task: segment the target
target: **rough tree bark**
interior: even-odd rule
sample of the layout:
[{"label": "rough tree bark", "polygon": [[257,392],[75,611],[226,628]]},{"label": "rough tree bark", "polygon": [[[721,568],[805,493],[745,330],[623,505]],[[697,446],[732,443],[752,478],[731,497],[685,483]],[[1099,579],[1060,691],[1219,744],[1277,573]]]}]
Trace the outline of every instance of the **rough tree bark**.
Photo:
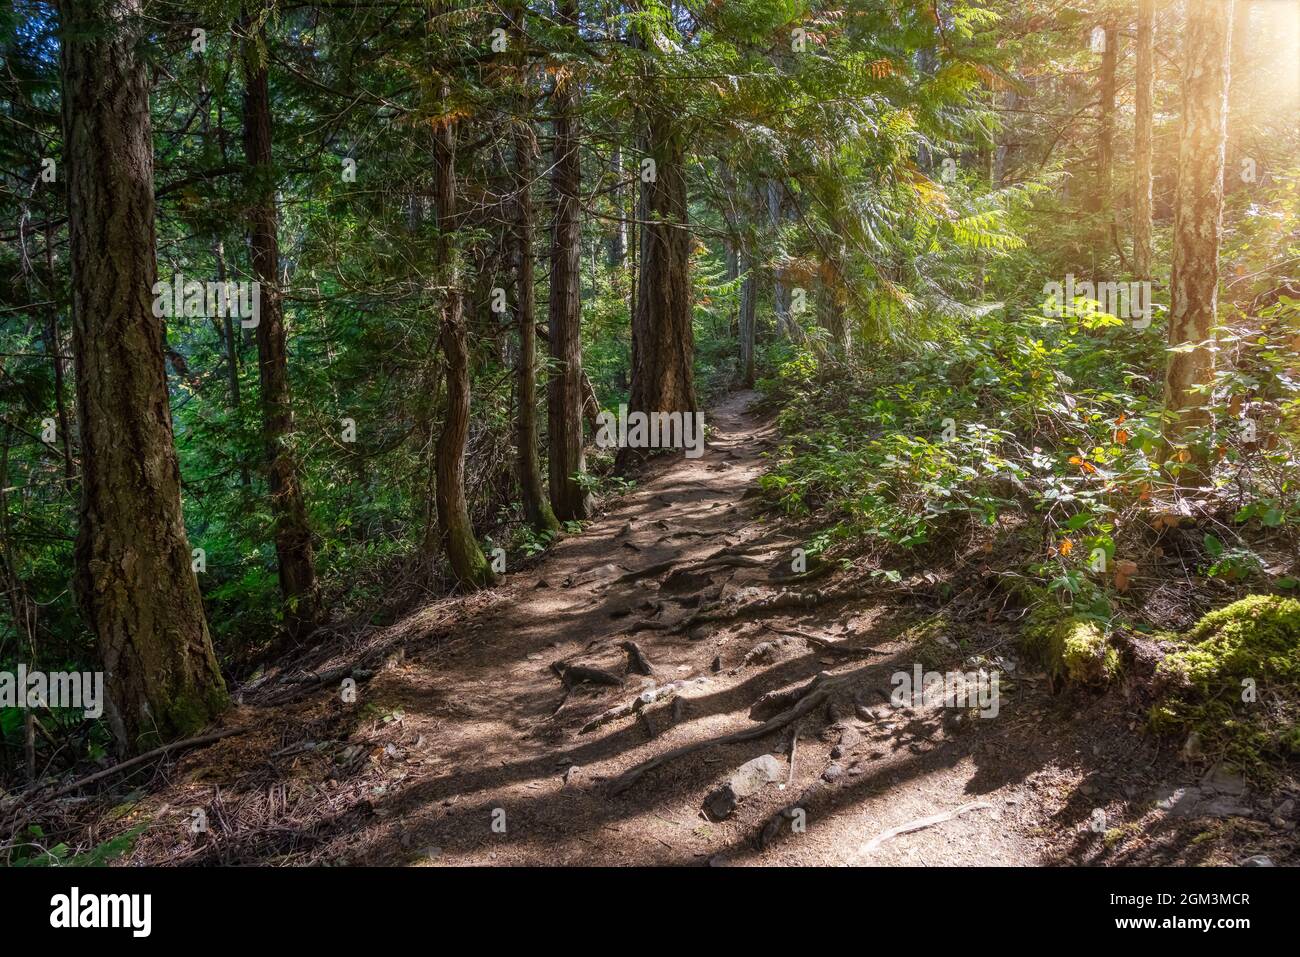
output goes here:
[{"label": "rough tree bark", "polygon": [[278,218],[272,162],[272,123],[264,30],[258,29],[256,35],[246,38],[243,54],[245,80],[243,134],[251,201],[248,213],[253,277],[260,285],[260,320],[256,328],[265,464],[275,525],[274,534],[286,629],[291,636],[302,637],[313,629],[320,615],[320,595],[314,564],[314,551],[293,443],[294,424],[288,375],[287,341],[279,279]]},{"label": "rough tree bark", "polygon": [[1155,0],[1138,0],[1135,77],[1135,114],[1133,222],[1134,271],[1139,279],[1149,280],[1151,276],[1153,216],[1152,211],[1153,109],[1154,68],[1153,53]]},{"label": "rough tree bark", "polygon": [[96,638],[106,673],[110,725],[122,751],[133,751],[194,733],[223,709],[227,698],[207,628],[182,516],[179,474],[165,374],[160,320],[153,313],[153,286],[156,280],[152,141],[147,70],[137,54],[149,25],[142,15],[142,0],[65,0],[60,4],[65,166],[68,196],[75,374],[82,448],[82,498],[75,556],[74,587]]},{"label": "rough tree bark", "polygon": [[[589,514],[589,496],[576,476],[586,472],[582,424],[583,414],[580,278],[581,229],[579,196],[581,181],[576,83],[558,76],[552,95],[554,135],[552,185],[555,209],[551,237],[551,269],[548,319],[550,351],[555,364],[548,386],[548,473],[551,502],[556,517],[563,521],[584,519]],[[577,0],[560,0],[556,7],[559,22],[576,31]]]},{"label": "rough tree bark", "polygon": [[[1233,0],[1188,0],[1183,88],[1183,117],[1180,141],[1178,186],[1175,213],[1169,332],[1169,344],[1174,348],[1209,341],[1217,308],[1218,256],[1221,236],[1229,58]],[[1192,431],[1209,423],[1203,404],[1209,399],[1193,390],[1210,382],[1213,374],[1213,352],[1202,344],[1169,354],[1165,384],[1165,404],[1172,417],[1166,428],[1166,439],[1172,447],[1187,447],[1193,476],[1207,464],[1207,443],[1192,443]]]},{"label": "rough tree bark", "polygon": [[[654,176],[641,179],[637,219],[640,223],[641,273],[632,325],[632,371],[628,411],[695,413],[697,406],[693,377],[694,348],[689,270],[690,236],[688,224],[685,138],[671,117],[655,112],[648,119],[645,155],[654,160]],[[639,449],[621,448],[616,463],[620,471],[640,457]]]}]

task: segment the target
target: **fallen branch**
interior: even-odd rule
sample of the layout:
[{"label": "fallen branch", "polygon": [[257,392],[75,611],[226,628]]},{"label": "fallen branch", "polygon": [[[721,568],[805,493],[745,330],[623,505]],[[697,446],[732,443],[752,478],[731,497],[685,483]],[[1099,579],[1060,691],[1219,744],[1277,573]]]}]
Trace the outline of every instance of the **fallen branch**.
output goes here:
[{"label": "fallen branch", "polygon": [[[42,800],[51,801],[97,781],[122,772],[175,750],[194,748],[236,735],[248,732],[250,728],[233,728],[191,738],[165,745],[74,781],[58,789]],[[24,798],[40,789],[24,793]]]},{"label": "fallen branch", "polygon": [[900,835],[924,829],[955,818],[970,811],[991,808],[992,804],[986,801],[973,801],[949,811],[912,821],[883,832],[859,847],[859,854],[864,855],[872,852],[885,842]]}]

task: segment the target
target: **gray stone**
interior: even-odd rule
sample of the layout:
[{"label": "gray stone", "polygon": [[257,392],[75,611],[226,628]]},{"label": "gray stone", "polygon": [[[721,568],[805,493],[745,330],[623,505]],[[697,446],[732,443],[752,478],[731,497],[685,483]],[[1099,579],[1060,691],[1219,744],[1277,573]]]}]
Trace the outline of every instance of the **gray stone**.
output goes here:
[{"label": "gray stone", "polygon": [[849,752],[861,744],[863,737],[860,731],[854,727],[850,726],[844,726],[840,732],[838,743],[839,747]]},{"label": "gray stone", "polygon": [[1201,787],[1222,794],[1240,796],[1246,792],[1246,783],[1244,777],[1239,773],[1221,764],[1216,764],[1201,780]]},{"label": "gray stone", "polygon": [[1274,862],[1266,855],[1254,855],[1241,862],[1241,866],[1246,867],[1271,867],[1275,866]]},{"label": "gray stone", "polygon": [[744,764],[721,786],[710,793],[704,801],[705,809],[715,818],[724,818],[730,815],[741,801],[755,793],[767,784],[781,779],[783,772],[782,763],[770,754],[765,754]]}]

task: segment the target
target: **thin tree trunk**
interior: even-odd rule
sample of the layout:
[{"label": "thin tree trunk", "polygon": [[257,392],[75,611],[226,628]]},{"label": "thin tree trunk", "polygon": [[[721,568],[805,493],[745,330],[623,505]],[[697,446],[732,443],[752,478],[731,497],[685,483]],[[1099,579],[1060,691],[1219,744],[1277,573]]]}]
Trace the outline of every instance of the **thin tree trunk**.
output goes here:
[{"label": "thin tree trunk", "polygon": [[[439,234],[436,257],[445,293],[440,315],[440,341],[446,363],[447,394],[442,428],[436,444],[435,500],[441,538],[453,573],[462,586],[473,589],[494,583],[495,576],[474,534],[468,512],[464,483],[464,457],[470,418],[471,383],[459,253],[453,241],[457,225],[457,203],[455,177],[455,122],[445,122],[434,134],[435,191]],[[445,100],[450,88],[444,80],[442,94]]]},{"label": "thin tree trunk", "polygon": [[[552,187],[555,200],[550,252],[551,268],[548,320],[549,347],[555,365],[548,384],[548,475],[551,502],[555,516],[562,521],[586,519],[590,508],[589,496],[576,476],[586,472],[583,436],[583,414],[580,279],[581,231],[579,194],[581,185],[580,144],[575,83],[558,77],[552,95],[554,133]],[[578,10],[576,0],[559,0],[556,19],[567,28],[576,31]]]},{"label": "thin tree trunk", "polygon": [[1207,442],[1195,442],[1193,432],[1210,424],[1204,406],[1210,398],[1193,390],[1212,381],[1214,353],[1203,343],[1210,339],[1217,307],[1218,257],[1221,234],[1229,59],[1233,0],[1187,0],[1182,122],[1172,264],[1169,344],[1174,348],[1198,343],[1194,348],[1169,353],[1165,386],[1166,409],[1173,415],[1165,433],[1170,446],[1188,449],[1194,477],[1208,462]]},{"label": "thin tree trunk", "polygon": [[47,295],[51,302],[46,326],[43,332],[46,351],[50,355],[54,380],[55,401],[59,440],[63,451],[63,465],[65,486],[70,493],[75,491],[76,477],[70,423],[67,408],[65,377],[65,366],[62,349],[62,336],[58,319],[58,286],[54,263],[54,239],[52,227],[47,226],[44,235],[44,245]]},{"label": "thin tree trunk", "polygon": [[[755,383],[755,358],[758,285],[756,263],[753,246],[753,229],[746,229],[743,234],[739,267],[744,278],[742,282],[738,322],[739,330],[740,374],[741,385],[748,389],[753,388]],[[757,188],[751,185],[746,192],[745,211],[751,216],[757,211],[759,199]]]},{"label": "thin tree trunk", "polygon": [[1133,227],[1134,271],[1139,279],[1151,280],[1153,216],[1152,211],[1152,161],[1153,153],[1154,25],[1155,0],[1138,0],[1136,51],[1135,134],[1134,153]]},{"label": "thin tree trunk", "polygon": [[284,600],[284,621],[289,634],[298,638],[312,631],[320,616],[320,597],[314,563],[314,551],[293,443],[294,426],[288,373],[286,332],[279,284],[278,215],[275,205],[270,98],[264,30],[246,40],[242,58],[246,84],[244,98],[244,144],[252,201],[248,210],[253,278],[260,284],[260,320],[256,328],[263,432],[280,587]]},{"label": "thin tree trunk", "polygon": [[1249,55],[1249,29],[1251,13],[1251,0],[1236,0],[1232,30],[1230,71],[1233,79],[1229,92],[1229,105],[1226,158],[1225,163],[1225,191],[1230,193],[1247,185],[1243,177],[1243,162],[1248,158],[1247,135],[1249,127],[1247,120],[1250,101],[1250,92],[1246,82],[1251,75],[1246,62]]},{"label": "thin tree trunk", "polygon": [[99,646],[106,673],[110,725],[123,751],[133,751],[192,734],[225,708],[226,692],[209,637],[182,516],[179,471],[166,383],[160,323],[152,308],[156,272],[152,141],[147,70],[137,54],[151,25],[142,15],[143,0],[65,0],[61,3],[63,112],[73,303],[73,342],[82,448],[82,500],[75,556],[74,587]]},{"label": "thin tree trunk", "polygon": [[1101,215],[1096,243],[1095,259],[1098,263],[1105,257],[1109,242],[1113,217],[1113,196],[1114,138],[1116,110],[1116,72],[1118,56],[1119,34],[1114,17],[1107,19],[1104,27],[1105,47],[1102,57],[1099,85],[1099,126],[1095,188],[1095,204]]},{"label": "thin tree trunk", "polygon": [[[784,281],[782,268],[778,265],[773,271],[773,298],[777,327],[790,341],[794,340],[790,310],[789,292]],[[773,235],[773,242],[778,245],[779,235],[784,217],[780,183],[770,179],[767,184],[767,198],[769,219]]]},{"label": "thin tree trunk", "polygon": [[627,227],[624,197],[622,152],[621,145],[615,143],[610,161],[610,169],[615,184],[610,194],[611,202],[617,216],[609,239],[608,252],[608,264],[612,269],[621,266],[626,255],[627,239]]},{"label": "thin tree trunk", "polygon": [[518,373],[517,455],[522,504],[526,521],[538,532],[556,531],[560,526],[543,487],[538,451],[534,266],[533,257],[534,221],[531,187],[534,175],[534,158],[537,147],[530,117],[532,111],[531,78],[522,37],[524,9],[520,5],[510,13],[512,29],[518,35],[520,54],[520,116],[514,120],[513,139],[515,175],[513,187],[515,211],[513,238],[515,265],[515,305],[519,342]]}]

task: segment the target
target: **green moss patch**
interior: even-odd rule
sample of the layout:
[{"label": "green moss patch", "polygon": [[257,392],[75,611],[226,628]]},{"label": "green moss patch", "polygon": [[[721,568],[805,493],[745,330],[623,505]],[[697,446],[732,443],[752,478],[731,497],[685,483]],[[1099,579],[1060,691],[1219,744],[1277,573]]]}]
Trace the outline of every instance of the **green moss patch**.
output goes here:
[{"label": "green moss patch", "polygon": [[1269,595],[1253,595],[1206,615],[1179,640],[1180,647],[1163,660],[1157,670],[1161,695],[1151,712],[1152,725],[1159,731],[1198,732],[1208,757],[1227,759],[1249,773],[1266,776],[1269,761],[1300,754],[1300,600]]},{"label": "green moss patch", "polygon": [[1032,613],[1022,633],[1022,646],[1027,653],[1042,663],[1054,680],[1062,679],[1070,683],[1088,685],[1106,684],[1118,674],[1120,665],[1118,651],[1108,642],[1105,632],[1096,621],[1060,611],[1053,605],[1042,605]]}]

